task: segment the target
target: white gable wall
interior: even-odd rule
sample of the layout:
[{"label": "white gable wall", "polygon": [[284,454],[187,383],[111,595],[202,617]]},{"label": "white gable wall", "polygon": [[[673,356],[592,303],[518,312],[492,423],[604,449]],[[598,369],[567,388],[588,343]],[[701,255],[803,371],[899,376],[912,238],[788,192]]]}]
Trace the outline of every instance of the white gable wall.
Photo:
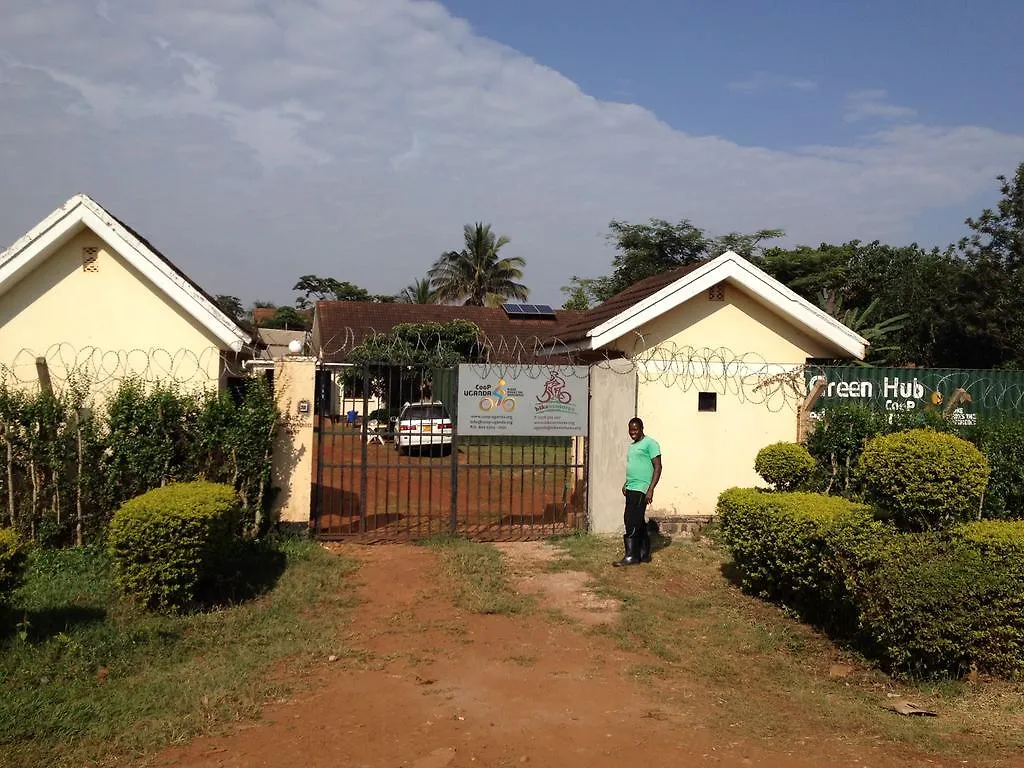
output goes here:
[{"label": "white gable wall", "polygon": [[[838,355],[836,348],[812,336],[735,285],[726,282],[722,302],[710,302],[706,291],[653,318],[611,346],[631,358],[638,377],[636,413],[645,421],[646,431],[662,445],[664,472],[649,513],[653,517],[713,515],[719,493],[727,487],[764,485],[752,468],[757,452],[766,444],[797,439],[797,409],[803,394],[779,382],[755,390],[766,378],[799,368],[810,357]],[[609,449],[618,453],[617,464],[624,473],[627,424],[616,425],[622,439]],[[718,404],[715,412],[698,411],[699,392],[714,392]],[[615,526],[598,532],[621,532],[621,518]]]},{"label": "white gable wall", "polygon": [[[173,380],[197,386],[217,388],[221,373],[221,343],[203,326],[112,249],[93,231],[81,228],[53,253],[36,263],[0,296],[0,366],[6,366],[20,382],[36,381],[35,357],[44,356],[57,384],[76,368],[102,383],[115,383],[130,372],[151,379]],[[87,271],[83,264],[84,248],[97,248],[95,271]]]}]

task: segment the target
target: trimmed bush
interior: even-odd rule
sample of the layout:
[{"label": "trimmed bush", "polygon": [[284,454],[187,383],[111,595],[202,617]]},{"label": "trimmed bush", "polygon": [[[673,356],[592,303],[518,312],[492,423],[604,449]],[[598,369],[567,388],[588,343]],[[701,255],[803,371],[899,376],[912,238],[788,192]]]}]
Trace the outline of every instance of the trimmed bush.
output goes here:
[{"label": "trimmed bush", "polygon": [[1016,561],[1024,570],[1024,521],[983,520],[964,524],[954,529],[954,534],[978,546],[988,555],[1009,558]]},{"label": "trimmed bush", "polygon": [[[963,674],[973,667],[980,671],[1012,678],[1024,673],[1024,573],[1019,560],[994,555],[986,550],[986,545],[962,536],[936,532],[895,535],[883,550],[876,566],[848,574],[860,612],[862,630],[873,639],[873,653],[890,671],[924,678]],[[983,541],[1003,540],[997,533],[993,538],[975,531],[967,536],[976,535]]]},{"label": "trimmed bush", "polygon": [[988,463],[983,454],[972,444],[953,435],[925,429],[915,429],[874,438],[867,443],[858,463],[858,477],[864,488],[866,499],[887,514],[899,528],[909,531],[923,531],[947,528],[979,517],[982,500],[990,472]]},{"label": "trimmed bush", "polygon": [[204,481],[170,485],[150,491],[123,504],[113,517],[108,530],[108,548],[113,560],[115,581],[124,592],[141,600],[150,608],[177,610],[194,605],[204,589],[217,581],[219,565],[226,554],[232,551],[240,514],[238,497],[231,486]]},{"label": "trimmed bush", "polygon": [[0,528],[0,604],[7,602],[12,592],[22,584],[27,556],[26,550],[14,531],[8,528]]},{"label": "trimmed bush", "polygon": [[888,412],[874,409],[866,405],[852,403],[825,409],[807,439],[806,446],[816,462],[825,492],[857,495],[860,491],[856,470],[859,458],[867,442],[875,437],[922,427],[942,432],[952,431],[954,427],[936,410],[924,410],[913,412]]},{"label": "trimmed bush", "polygon": [[754,466],[755,470],[766,482],[777,490],[785,492],[797,490],[808,480],[815,467],[815,461],[807,449],[799,443],[785,442],[777,442],[762,448],[757,454]]},{"label": "trimmed bush", "polygon": [[841,498],[809,493],[768,493],[754,489],[734,488],[721,493],[718,503],[719,520],[724,539],[740,572],[744,588],[762,597],[777,601],[799,612],[806,618],[831,629],[852,629],[856,622],[856,614],[840,562],[832,553],[839,551],[851,556],[865,549],[870,550],[887,535],[887,527],[873,519],[869,508]]}]

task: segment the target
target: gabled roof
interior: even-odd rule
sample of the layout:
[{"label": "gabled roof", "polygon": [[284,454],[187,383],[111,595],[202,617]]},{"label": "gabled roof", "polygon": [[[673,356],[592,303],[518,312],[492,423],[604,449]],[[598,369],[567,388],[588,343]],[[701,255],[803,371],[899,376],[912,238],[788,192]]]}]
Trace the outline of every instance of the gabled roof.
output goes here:
[{"label": "gabled roof", "polygon": [[558,362],[549,357],[553,348],[557,355],[558,347],[552,345],[551,338],[558,338],[565,327],[579,318],[580,312],[556,310],[554,319],[512,319],[500,308],[469,306],[341,301],[321,301],[316,304],[313,337],[319,348],[312,351],[328,362],[342,362],[353,347],[359,344],[368,336],[378,333],[387,334],[396,324],[434,322],[443,323],[463,318],[475,324],[481,329],[481,343],[489,347],[490,359],[495,362]]},{"label": "gabled roof", "polygon": [[825,341],[852,357],[863,360],[869,342],[865,339],[734,252],[729,251],[705,263],[680,267],[639,282],[586,313],[565,330],[564,341],[574,350],[598,350],[602,348],[723,281],[731,282],[811,336]]},{"label": "gabled roof", "polygon": [[70,238],[87,227],[157,287],[174,303],[228,348],[237,352],[254,341],[249,332],[216,306],[215,300],[145,239],[85,194],[77,194],[58,208],[0,255],[0,297]]}]

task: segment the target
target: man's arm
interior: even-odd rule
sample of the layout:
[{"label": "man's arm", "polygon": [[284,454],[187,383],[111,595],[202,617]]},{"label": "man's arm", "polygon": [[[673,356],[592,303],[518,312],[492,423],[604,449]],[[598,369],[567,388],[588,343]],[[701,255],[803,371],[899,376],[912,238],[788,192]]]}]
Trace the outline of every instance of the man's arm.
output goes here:
[{"label": "man's arm", "polygon": [[660,479],[662,472],[662,457],[659,455],[652,458],[652,462],[654,469],[654,473],[646,495],[646,499],[648,504],[652,503],[654,490]]}]

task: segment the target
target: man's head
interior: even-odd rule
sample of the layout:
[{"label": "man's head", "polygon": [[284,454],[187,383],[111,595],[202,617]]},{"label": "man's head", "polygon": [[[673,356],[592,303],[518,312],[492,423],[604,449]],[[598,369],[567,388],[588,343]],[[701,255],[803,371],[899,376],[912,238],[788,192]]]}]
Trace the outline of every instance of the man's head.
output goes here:
[{"label": "man's head", "polygon": [[642,419],[635,417],[628,422],[628,432],[631,439],[636,442],[643,438],[644,434],[644,425]]}]

